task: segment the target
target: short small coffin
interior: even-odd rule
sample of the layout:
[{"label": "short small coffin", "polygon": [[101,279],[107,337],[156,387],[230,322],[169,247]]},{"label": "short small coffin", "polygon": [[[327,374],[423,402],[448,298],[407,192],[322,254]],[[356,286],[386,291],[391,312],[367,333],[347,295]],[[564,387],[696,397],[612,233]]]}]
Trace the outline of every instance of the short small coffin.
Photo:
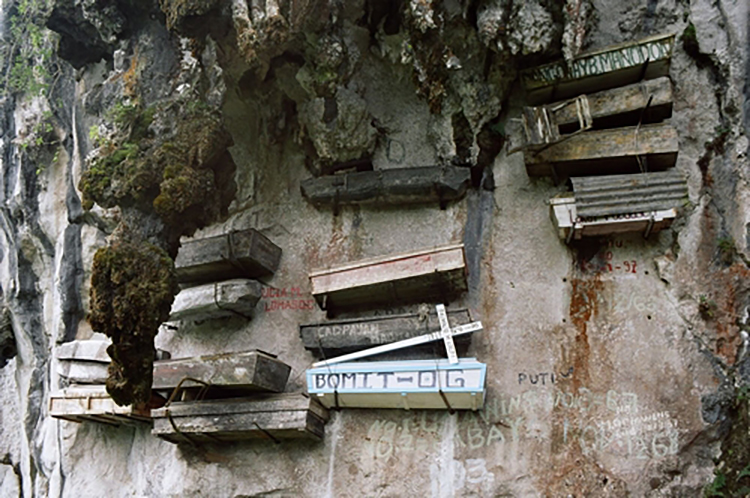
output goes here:
[{"label": "short small coffin", "polygon": [[270,354],[260,351],[219,354],[154,362],[153,389],[160,390],[175,389],[182,382],[181,387],[188,388],[209,385],[213,388],[238,390],[246,392],[258,391],[279,392],[284,390],[290,373],[291,367]]},{"label": "short small coffin", "polygon": [[247,439],[264,439],[278,441],[285,439],[304,439],[321,440],[324,435],[324,426],[328,419],[328,411],[316,401],[303,394],[287,394],[259,395],[249,398],[235,398],[171,403],[163,408],[153,410],[154,424],[152,434],[173,443],[222,442],[230,442]]},{"label": "short small coffin", "polygon": [[91,421],[115,426],[124,424],[131,425],[151,421],[149,409],[144,407],[140,408],[129,406],[118,406],[106,392],[106,387],[102,386],[71,387],[50,396],[49,412],[51,417],[76,422]]},{"label": "short small coffin", "polygon": [[445,409],[449,410],[462,409],[476,410],[482,408],[484,401],[486,366],[473,358],[463,358],[453,365],[447,359],[425,360],[341,363],[307,370],[308,392],[319,400],[325,407],[352,408]]},{"label": "short small coffin", "polygon": [[234,279],[226,281],[211,283],[183,289],[175,298],[169,318],[171,321],[182,320],[203,320],[235,316],[242,316],[249,317],[260,298],[262,293],[262,285],[255,280],[243,279]]},{"label": "short small coffin", "polygon": [[252,279],[272,274],[277,270],[282,250],[254,228],[185,242],[179,250],[175,263],[178,281],[182,283],[198,283],[213,282],[243,277]]},{"label": "short small coffin", "polygon": [[387,303],[428,302],[432,299],[446,300],[459,294],[467,289],[465,256],[463,245],[448,246],[399,255],[383,257],[356,262],[335,268],[315,271],[310,274],[313,295],[322,309],[333,309],[361,305],[371,305]]}]

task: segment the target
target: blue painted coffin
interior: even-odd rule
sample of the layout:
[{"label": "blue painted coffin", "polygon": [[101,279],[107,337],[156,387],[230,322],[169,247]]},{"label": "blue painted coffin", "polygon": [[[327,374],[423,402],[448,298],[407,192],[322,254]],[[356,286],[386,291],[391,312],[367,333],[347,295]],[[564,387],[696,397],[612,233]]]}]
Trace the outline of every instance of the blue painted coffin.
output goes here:
[{"label": "blue painted coffin", "polygon": [[308,392],[326,407],[353,408],[447,409],[466,409],[477,410],[483,406],[485,387],[486,365],[473,358],[461,358],[457,364],[449,364],[448,359],[343,363],[307,370],[307,380]]}]

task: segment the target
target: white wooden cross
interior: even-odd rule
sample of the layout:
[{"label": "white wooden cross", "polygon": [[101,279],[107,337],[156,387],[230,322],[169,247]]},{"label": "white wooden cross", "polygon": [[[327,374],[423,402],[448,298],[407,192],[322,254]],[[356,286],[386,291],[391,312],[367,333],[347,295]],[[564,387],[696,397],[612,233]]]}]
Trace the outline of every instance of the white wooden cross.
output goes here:
[{"label": "white wooden cross", "polygon": [[470,323],[452,328],[450,327],[444,305],[440,304],[436,308],[440,324],[441,330],[436,332],[399,341],[344,355],[334,358],[315,363],[311,366],[316,367],[320,367],[349,361],[409,347],[415,346],[438,340],[443,339],[449,359],[449,362],[453,364],[458,363],[458,358],[453,339],[456,336],[477,331],[483,328],[480,321]]}]

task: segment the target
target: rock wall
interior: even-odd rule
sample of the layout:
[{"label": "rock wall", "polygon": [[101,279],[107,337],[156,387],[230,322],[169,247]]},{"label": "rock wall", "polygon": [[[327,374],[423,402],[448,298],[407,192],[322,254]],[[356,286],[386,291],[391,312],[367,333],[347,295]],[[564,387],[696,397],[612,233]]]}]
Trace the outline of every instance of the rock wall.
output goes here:
[{"label": "rock wall", "polygon": [[[750,58],[747,52],[750,11],[744,1],[533,0],[246,1],[163,0],[160,4],[107,0],[56,2],[38,14],[55,33],[47,41],[60,47],[42,61],[52,75],[41,93],[5,87],[2,101],[2,207],[0,211],[0,287],[14,344],[3,348],[0,378],[0,495],[5,496],[411,496],[700,496],[707,485],[720,490],[713,474],[734,476],[724,489],[735,491],[745,482],[736,479],[750,452],[733,434],[746,434],[747,345],[750,238],[750,198],[747,190]],[[293,299],[266,292],[250,321],[237,316],[210,323],[183,322],[161,330],[155,344],[176,357],[260,348],[277,354],[293,368],[287,391],[305,391],[304,372],[314,360],[300,342],[297,325],[325,319],[310,297],[309,271],[360,259],[464,242],[469,270],[469,292],[453,305],[467,306],[486,327],[473,337],[470,354],[488,365],[486,404],[480,412],[346,410],[333,412],[323,442],[247,442],[196,447],[174,445],[152,437],[148,429],[73,423],[49,418],[48,395],[63,386],[52,351],[56,344],[93,335],[87,320],[92,259],[123,219],[138,226],[138,210],[115,207],[83,210],[78,185],[105,137],[113,133],[113,109],[129,98],[150,104],[199,100],[220,111],[234,144],[229,149],[236,168],[237,193],[222,221],[198,230],[197,237],[254,226],[284,250],[278,272],[262,283],[271,289],[295,289]],[[678,34],[670,73],[676,97],[671,122],[678,129],[680,149],[676,168],[688,177],[689,200],[673,228],[645,240],[638,234],[591,240],[569,246],[559,240],[548,213],[547,199],[564,189],[548,179],[529,179],[521,154],[506,154],[503,131],[525,104],[518,69],[614,44],[670,31]],[[465,199],[453,203],[415,206],[314,208],[300,196],[300,182],[337,163],[370,158],[377,169],[446,164],[470,166],[474,185]],[[13,42],[11,25],[23,3],[5,1],[3,37]],[[4,74],[11,74],[15,58],[4,57]],[[391,307],[378,313],[413,311],[416,307]]]}]

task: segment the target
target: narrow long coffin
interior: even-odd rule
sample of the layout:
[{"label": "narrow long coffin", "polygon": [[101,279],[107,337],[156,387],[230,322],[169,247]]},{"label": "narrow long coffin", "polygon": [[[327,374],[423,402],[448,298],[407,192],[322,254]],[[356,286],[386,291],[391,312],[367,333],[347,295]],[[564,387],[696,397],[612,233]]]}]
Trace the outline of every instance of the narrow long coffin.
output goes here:
[{"label": "narrow long coffin", "polygon": [[308,201],[317,206],[340,204],[408,204],[434,202],[446,202],[459,199],[464,196],[470,184],[470,171],[466,167],[436,166],[368,171],[312,178],[301,182],[301,193]]},{"label": "narrow long coffin", "polygon": [[105,386],[71,387],[50,396],[49,409],[50,417],[76,422],[90,421],[112,425],[119,425],[124,424],[131,425],[151,421],[149,408],[137,408],[130,406],[123,407],[116,404],[107,393]]},{"label": "narrow long coffin", "polygon": [[[300,326],[300,336],[305,348],[318,358],[331,358],[340,355],[439,331],[440,326],[436,313],[433,311],[426,314],[409,314],[373,317],[362,319],[338,320]],[[447,310],[449,321],[452,326],[464,325],[472,321],[467,309]],[[416,347],[422,349],[416,354],[430,354],[434,356],[435,351],[444,356],[445,352],[443,342],[437,342]],[[465,354],[471,341],[471,335],[461,335],[454,338],[459,355]],[[409,353],[413,355],[416,348],[410,348]]]},{"label": "narrow long coffin", "polygon": [[326,309],[367,304],[412,302],[416,301],[425,302],[433,298],[454,296],[467,289],[466,266],[463,245],[453,245],[444,247],[400,255],[366,260],[331,269],[312,272],[310,276],[312,287],[312,293],[321,308]]},{"label": "narrow long coffin", "polygon": [[655,36],[633,42],[626,43],[579,55],[570,61],[563,60],[523,71],[521,77],[526,93],[527,101],[533,104],[543,103],[633,83],[645,79],[650,79],[668,75],[670,62],[675,38],[673,34]]},{"label": "narrow long coffin", "polygon": [[675,170],[642,174],[571,178],[573,192],[550,199],[553,220],[557,226],[561,238],[570,239],[579,239],[584,236],[595,236],[629,232],[642,232],[647,235],[669,227],[677,214],[677,210],[687,199],[687,185],[683,176]]},{"label": "narrow long coffin", "polygon": [[631,172],[636,173],[643,170],[652,171],[663,170],[674,166],[678,152],[678,137],[675,129],[667,124],[652,124],[643,126],[589,131],[575,135],[567,139],[550,145],[540,151],[526,151],[524,155],[527,172],[530,177],[541,176],[570,176],[614,174]]},{"label": "narrow long coffin", "polygon": [[[58,345],[55,350],[55,355],[58,360],[58,374],[73,384],[104,384],[108,374],[108,367],[111,360],[107,352],[107,348],[112,343],[108,340],[75,340]],[[169,352],[157,349],[156,360],[166,359],[170,357]]]},{"label": "narrow long coffin", "polygon": [[261,439],[276,440],[300,438],[318,440],[323,438],[325,424],[328,419],[328,411],[316,401],[303,394],[279,394],[247,398],[235,398],[173,403],[169,406],[151,411],[155,421],[152,434],[173,443],[190,442],[211,442],[222,441],[231,442],[243,439]]},{"label": "narrow long coffin", "polygon": [[522,124],[519,129],[510,133],[511,142],[508,147],[511,153],[526,147],[538,150],[548,144],[567,138],[572,133],[581,132],[583,119],[596,128],[609,128],[653,123],[665,120],[671,116],[673,100],[672,87],[669,77],[661,77],[653,80],[649,80],[564,101],[557,102],[538,107],[524,107]]},{"label": "narrow long coffin", "polygon": [[325,407],[354,408],[446,409],[480,409],[484,402],[486,366],[472,358],[461,358],[457,364],[450,364],[447,359],[426,360],[344,363],[307,370],[308,392],[319,400]]},{"label": "narrow long coffin", "polygon": [[255,307],[262,294],[262,285],[257,281],[246,279],[233,279],[230,280],[186,288],[180,291],[175,298],[169,318],[171,321],[182,320],[204,320],[238,315],[249,316]]},{"label": "narrow long coffin", "polygon": [[207,384],[214,388],[224,389],[229,388],[250,391],[282,392],[286,385],[291,367],[270,354],[260,351],[221,354],[154,362],[153,389],[159,390],[176,388],[184,378],[195,379],[202,382],[187,380],[181,383],[182,387],[202,387]]},{"label": "narrow long coffin", "polygon": [[276,271],[281,255],[281,249],[254,228],[186,242],[181,247],[175,261],[178,281],[182,283],[196,283],[213,282],[243,277],[250,279],[272,274]]}]

